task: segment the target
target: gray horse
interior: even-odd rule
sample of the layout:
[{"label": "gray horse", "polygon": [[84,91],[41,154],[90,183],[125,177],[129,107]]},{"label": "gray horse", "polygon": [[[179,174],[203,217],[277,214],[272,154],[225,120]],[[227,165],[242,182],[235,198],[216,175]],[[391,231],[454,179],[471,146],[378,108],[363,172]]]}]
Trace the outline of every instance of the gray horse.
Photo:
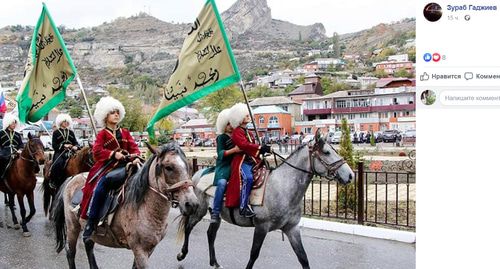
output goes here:
[{"label": "gray horse", "polygon": [[[119,205],[112,221],[106,228],[106,234],[94,234],[91,241],[85,243],[85,248],[91,269],[98,268],[93,250],[94,242],[105,246],[117,248],[127,248],[132,250],[134,254],[134,261],[133,268],[148,268],[148,260],[158,243],[165,237],[170,206],[178,205],[181,213],[186,214],[192,214],[198,206],[198,200],[194,193],[190,178],[189,167],[184,153],[176,143],[171,143],[163,146],[151,156],[140,171],[125,183],[125,195],[123,203]],[[54,208],[54,216],[53,223],[56,229],[57,253],[65,247],[69,268],[76,269],[75,258],[77,241],[81,230],[85,225],[85,220],[81,219],[75,212],[71,201],[74,194],[77,190],[81,189],[85,182],[85,176],[80,174],[66,181],[61,187],[56,197]]]},{"label": "gray horse", "polygon": [[[326,142],[317,131],[314,143],[301,146],[270,174],[265,192],[263,206],[253,206],[256,216],[251,219],[242,217],[238,213],[238,209],[229,209],[224,207],[221,213],[222,218],[228,222],[243,227],[255,227],[252,247],[249,261],[246,268],[252,268],[259,255],[260,250],[267,233],[274,230],[281,229],[287,236],[303,268],[309,268],[309,262],[301,241],[301,236],[298,224],[301,218],[301,201],[314,174],[331,180],[335,180],[343,184],[349,183],[354,177],[354,173],[333,147]],[[179,234],[184,233],[184,242],[181,252],[176,256],[179,261],[183,260],[188,252],[189,236],[193,228],[203,217],[207,212],[211,198],[195,187],[195,192],[200,203],[198,209],[192,215],[184,216],[179,225]],[[220,223],[211,223],[207,232],[209,245],[210,265],[216,268],[221,268],[215,256],[214,242]],[[193,184],[198,185],[203,169],[193,176]]]}]

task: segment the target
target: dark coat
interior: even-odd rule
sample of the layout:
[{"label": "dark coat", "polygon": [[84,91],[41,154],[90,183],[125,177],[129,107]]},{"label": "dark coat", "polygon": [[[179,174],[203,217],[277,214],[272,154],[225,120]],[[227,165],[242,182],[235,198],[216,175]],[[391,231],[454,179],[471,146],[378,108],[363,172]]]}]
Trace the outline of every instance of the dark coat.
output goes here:
[{"label": "dark coat", "polygon": [[231,163],[235,154],[229,155],[228,156],[227,151],[235,147],[229,135],[224,133],[218,136],[216,140],[217,142],[217,157],[215,171],[215,176],[214,180],[213,185],[217,185],[219,179],[224,179],[229,180],[231,168]]}]

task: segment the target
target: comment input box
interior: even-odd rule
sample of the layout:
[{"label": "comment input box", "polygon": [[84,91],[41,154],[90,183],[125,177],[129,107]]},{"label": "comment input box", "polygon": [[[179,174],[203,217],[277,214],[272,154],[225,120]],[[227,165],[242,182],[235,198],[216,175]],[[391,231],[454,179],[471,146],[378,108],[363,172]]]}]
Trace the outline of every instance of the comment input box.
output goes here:
[{"label": "comment input box", "polygon": [[445,91],[440,94],[440,100],[443,105],[448,106],[500,106],[500,90],[478,91],[471,90],[469,91]]}]

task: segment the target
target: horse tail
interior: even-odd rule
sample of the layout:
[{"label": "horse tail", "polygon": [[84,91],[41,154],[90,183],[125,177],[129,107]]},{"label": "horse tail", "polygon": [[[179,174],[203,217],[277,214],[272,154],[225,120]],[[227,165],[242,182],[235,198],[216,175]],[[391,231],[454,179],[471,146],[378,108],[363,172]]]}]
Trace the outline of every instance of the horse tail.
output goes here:
[{"label": "horse tail", "polygon": [[61,187],[55,197],[53,207],[52,216],[53,220],[52,221],[55,228],[56,238],[56,253],[60,253],[64,247],[66,243],[66,232],[64,202],[64,196],[63,196],[66,185],[66,183],[61,186]]},{"label": "horse tail", "polygon": [[41,186],[41,190],[43,194],[43,207],[46,218],[49,212],[49,208],[51,204],[51,197],[52,199],[51,190],[49,184],[49,180],[48,178],[44,178],[44,180]]},{"label": "horse tail", "polygon": [[183,214],[179,222],[178,226],[177,237],[177,241],[180,242],[184,240],[185,230],[186,225],[187,225],[189,220],[189,216],[185,216]]}]

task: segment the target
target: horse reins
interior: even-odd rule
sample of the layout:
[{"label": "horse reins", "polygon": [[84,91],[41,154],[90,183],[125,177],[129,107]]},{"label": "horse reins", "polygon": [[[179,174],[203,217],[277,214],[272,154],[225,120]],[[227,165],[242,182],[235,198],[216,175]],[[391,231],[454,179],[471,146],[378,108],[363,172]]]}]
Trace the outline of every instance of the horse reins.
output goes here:
[{"label": "horse reins", "polygon": [[[159,190],[160,186],[159,187],[158,179],[155,174],[155,177],[157,180],[158,189],[153,188],[150,184],[149,189],[151,190],[157,194],[168,202],[172,202],[172,207],[175,208],[178,206],[179,202],[175,197],[174,194],[175,193],[193,186],[193,184],[191,180],[184,180],[177,182],[174,184],[170,186],[166,183],[165,184],[167,185],[166,194],[162,192]],[[156,161],[156,157],[155,155],[155,160],[152,161],[155,162],[154,168],[155,166],[155,172],[158,165],[159,165]],[[151,167],[153,167],[153,163],[150,168],[150,176],[151,174]]]},{"label": "horse reins", "polygon": [[[28,151],[30,158],[31,159],[28,159],[22,156],[22,154],[20,154],[20,158],[26,161],[33,162],[35,164],[37,164],[36,159],[34,155],[36,153],[40,153],[40,151],[43,155],[43,151],[39,150],[38,150],[33,153],[30,147],[30,143],[29,141],[26,147]],[[30,141],[34,141],[34,138],[33,140]]]},{"label": "horse reins", "polygon": [[[318,159],[319,162],[326,168],[328,177],[329,176],[335,173],[342,165],[346,163],[346,161],[342,158],[330,164],[329,164],[317,154],[318,149],[315,143],[314,147],[308,146],[309,152],[309,159],[311,167],[312,172],[298,167],[293,165],[286,161],[286,158],[285,158],[279,154],[273,151],[272,152],[276,158],[277,155],[282,161],[284,163],[295,169],[308,174],[311,175],[315,175],[313,174],[319,175],[319,174],[316,170],[314,164],[314,158]],[[337,153],[337,151],[332,147],[333,151]]]}]

